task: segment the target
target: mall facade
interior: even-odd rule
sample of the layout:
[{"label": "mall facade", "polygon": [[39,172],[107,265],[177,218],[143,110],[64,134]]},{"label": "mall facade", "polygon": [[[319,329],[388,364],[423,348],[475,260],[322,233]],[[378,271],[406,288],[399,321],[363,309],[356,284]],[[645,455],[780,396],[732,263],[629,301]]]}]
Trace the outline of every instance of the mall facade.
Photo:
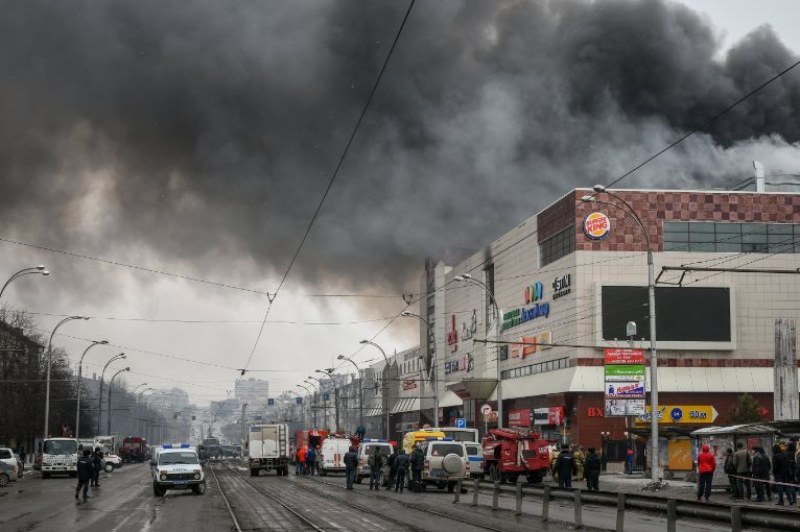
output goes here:
[{"label": "mall facade", "polygon": [[[418,311],[430,326],[420,324],[420,352],[411,356],[407,374],[398,375],[401,396],[416,391],[410,384],[428,359],[435,369],[440,421],[448,425],[464,418],[469,426],[488,427],[497,424],[497,376],[502,380],[503,425],[536,428],[552,439],[603,449],[611,459],[633,446],[642,465],[650,429],[644,406],[649,404],[649,340],[647,231],[657,278],[655,294],[660,426],[662,463],[673,472],[692,468],[688,434],[699,427],[728,424],[744,393],[757,400],[763,420],[774,418],[773,395],[776,380],[794,410],[797,404],[797,365],[794,348],[781,351],[776,365],[776,330],[783,319],[782,334],[794,335],[793,320],[800,318],[798,271],[800,267],[800,193],[659,190],[616,190],[611,194],[576,188],[459,264],[427,261],[422,282],[425,295]],[[646,366],[606,369],[607,354],[630,348],[645,358]],[[432,393],[403,403],[419,410],[422,422],[433,417]],[[493,410],[488,416],[480,413],[487,404]]]}]

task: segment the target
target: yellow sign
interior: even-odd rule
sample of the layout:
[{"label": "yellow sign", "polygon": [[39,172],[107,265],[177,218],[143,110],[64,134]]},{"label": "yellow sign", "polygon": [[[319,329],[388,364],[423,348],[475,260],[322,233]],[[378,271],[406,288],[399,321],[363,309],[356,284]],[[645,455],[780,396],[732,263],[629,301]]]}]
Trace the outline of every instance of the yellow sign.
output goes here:
[{"label": "yellow sign", "polygon": [[[711,405],[659,405],[657,416],[659,424],[710,424],[714,422],[718,416],[718,411]],[[636,418],[636,424],[645,424],[651,422],[651,408],[648,404],[646,407],[646,413]]]}]

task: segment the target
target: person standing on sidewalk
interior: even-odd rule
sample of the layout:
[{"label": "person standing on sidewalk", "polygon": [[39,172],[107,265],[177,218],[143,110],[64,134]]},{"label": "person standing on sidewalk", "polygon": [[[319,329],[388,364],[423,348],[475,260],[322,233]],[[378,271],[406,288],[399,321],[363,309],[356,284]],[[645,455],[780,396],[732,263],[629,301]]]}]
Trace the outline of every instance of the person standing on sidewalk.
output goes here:
[{"label": "person standing on sidewalk", "polygon": [[395,492],[403,492],[405,483],[406,475],[409,465],[409,457],[405,452],[405,450],[401,447],[394,461],[394,466],[396,471],[395,488]]},{"label": "person standing on sidewalk", "polygon": [[368,464],[370,468],[370,490],[379,490],[382,476],[382,470],[385,464],[385,458],[381,451],[381,446],[374,446],[368,460]]},{"label": "person standing on sidewalk", "polygon": [[554,469],[558,473],[559,481],[559,487],[564,488],[571,488],[572,477],[577,473],[577,469],[574,458],[567,445],[562,445],[562,450],[556,461]]},{"label": "person standing on sidewalk", "polygon": [[749,478],[752,464],[752,460],[748,450],[745,447],[742,441],[736,443],[736,450],[733,461],[735,469],[737,493],[737,499],[743,500],[746,492],[746,497],[749,501],[752,495],[750,482]]},{"label": "person standing on sidewalk", "polygon": [[420,446],[418,444],[414,449],[410,458],[410,463],[412,472],[413,482],[409,484],[411,491],[418,492],[422,492],[422,471],[424,467],[424,454]]},{"label": "person standing on sidewalk", "polygon": [[94,477],[94,464],[90,449],[84,449],[82,457],[78,460],[77,467],[77,474],[78,482],[75,493],[75,499],[78,500],[81,489],[83,490],[83,499],[85,502],[88,498],[88,488],[90,483]]},{"label": "person standing on sidewalk", "polygon": [[706,502],[709,502],[711,491],[713,475],[716,467],[716,461],[714,455],[709,450],[709,445],[705,443],[702,447],[702,451],[698,456],[697,462],[698,464],[698,481],[697,500],[699,501],[704,498]]},{"label": "person standing on sidewalk", "polygon": [[731,494],[730,499],[737,499],[737,488],[735,476],[735,471],[733,450],[731,448],[727,448],[725,457],[724,466],[724,471],[728,478],[730,489]]},{"label": "person standing on sidewalk", "polygon": [[781,449],[780,445],[777,444],[773,446],[773,476],[776,483],[776,489],[778,496],[778,500],[777,505],[784,505],[783,499],[785,493],[788,504],[792,505],[796,502],[794,490],[793,486],[787,486],[784,484],[789,483],[790,475],[789,469],[790,465],[788,457]]},{"label": "person standing on sidewalk", "polygon": [[601,461],[593,447],[589,447],[584,466],[584,474],[587,484],[588,491],[599,491],[599,478],[601,470]]},{"label": "person standing on sidewalk", "polygon": [[346,489],[352,491],[355,478],[357,474],[358,457],[357,448],[351,446],[348,452],[344,455],[343,459],[346,469]]},{"label": "person standing on sidewalk", "polygon": [[91,484],[95,487],[99,487],[99,478],[100,472],[103,467],[103,453],[100,447],[97,447],[94,452],[93,461],[94,468],[93,469],[93,476]]},{"label": "person standing on sidewalk", "polygon": [[754,447],[755,453],[752,462],[752,475],[754,479],[756,497],[756,502],[765,502],[764,494],[766,488],[768,496],[771,501],[771,492],[770,477],[771,463],[763,447]]}]

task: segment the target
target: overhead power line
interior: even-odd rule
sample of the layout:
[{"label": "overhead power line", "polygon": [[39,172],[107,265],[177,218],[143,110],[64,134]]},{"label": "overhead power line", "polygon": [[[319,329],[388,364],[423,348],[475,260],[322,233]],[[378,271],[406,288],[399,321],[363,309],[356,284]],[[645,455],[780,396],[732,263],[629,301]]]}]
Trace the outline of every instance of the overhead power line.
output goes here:
[{"label": "overhead power line", "polygon": [[416,0],[411,0],[386,57],[364,105],[333,172],[301,239],[273,296],[268,296],[269,300],[265,314],[251,352],[243,368],[242,376],[249,366],[257,348],[263,333],[264,326],[268,318],[273,302],[283,287],[295,264],[331,190],[337,178],[354,140],[373,99],[385,71],[391,58]]}]

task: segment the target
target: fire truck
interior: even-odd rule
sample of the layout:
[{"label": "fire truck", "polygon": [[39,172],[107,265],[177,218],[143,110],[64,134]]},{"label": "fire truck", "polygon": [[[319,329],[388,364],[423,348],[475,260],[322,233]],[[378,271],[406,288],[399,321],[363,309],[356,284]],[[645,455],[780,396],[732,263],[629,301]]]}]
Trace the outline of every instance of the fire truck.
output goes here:
[{"label": "fire truck", "polygon": [[495,481],[516,483],[520,475],[526,475],[528,483],[540,483],[549,469],[550,460],[549,441],[542,438],[539,432],[514,429],[490,429],[482,441],[482,447],[484,459],[484,469],[488,474],[490,479]]},{"label": "fire truck", "polygon": [[148,453],[147,441],[141,437],[136,437],[130,436],[123,439],[119,454],[122,459],[129,462],[143,462],[147,459]]}]

